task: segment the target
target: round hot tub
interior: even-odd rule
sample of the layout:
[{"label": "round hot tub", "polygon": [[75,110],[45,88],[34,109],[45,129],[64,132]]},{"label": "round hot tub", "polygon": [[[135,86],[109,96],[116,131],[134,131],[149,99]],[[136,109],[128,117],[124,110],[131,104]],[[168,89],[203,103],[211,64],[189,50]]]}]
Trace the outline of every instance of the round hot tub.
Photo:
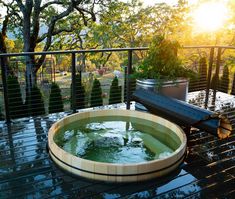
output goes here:
[{"label": "round hot tub", "polygon": [[186,137],[182,129],[177,125],[157,116],[147,113],[129,110],[104,110],[85,112],[74,114],[66,117],[53,124],[48,133],[48,142],[49,152],[54,162],[67,171],[76,175],[91,179],[113,182],[129,182],[146,180],[162,176],[172,171],[178,167],[184,158],[186,150]]}]

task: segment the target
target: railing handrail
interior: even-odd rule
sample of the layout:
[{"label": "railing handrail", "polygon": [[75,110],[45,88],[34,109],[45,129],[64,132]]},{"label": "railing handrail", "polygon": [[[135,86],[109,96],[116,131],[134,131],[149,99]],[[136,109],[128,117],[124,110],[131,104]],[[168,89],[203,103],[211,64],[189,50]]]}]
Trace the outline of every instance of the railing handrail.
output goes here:
[{"label": "railing handrail", "polygon": [[31,52],[13,53],[4,53],[0,54],[0,57],[6,57],[19,56],[36,55],[59,54],[67,54],[82,53],[103,52],[112,52],[129,51],[147,50],[150,48],[146,47],[137,47],[133,48],[113,48],[97,49],[93,49],[79,50],[75,50],[57,51],[49,51],[35,52]]},{"label": "railing handrail", "polygon": [[218,48],[231,49],[235,49],[235,46],[231,46],[217,45],[201,45],[199,46],[183,46],[182,48],[188,49],[193,48]]},{"label": "railing handrail", "polygon": [[[127,48],[111,48],[97,49],[93,49],[75,50],[55,51],[50,51],[32,52],[13,53],[4,53],[0,54],[0,57],[8,57],[19,56],[36,55],[61,54],[66,54],[81,53],[104,52],[119,52],[124,51],[122,52],[129,51],[149,50],[149,47],[133,47],[129,48],[129,47]],[[214,45],[201,45],[199,46],[184,46],[181,48],[186,49],[190,49],[197,48],[195,49],[202,48],[216,48],[231,49],[235,49],[235,46]]]}]

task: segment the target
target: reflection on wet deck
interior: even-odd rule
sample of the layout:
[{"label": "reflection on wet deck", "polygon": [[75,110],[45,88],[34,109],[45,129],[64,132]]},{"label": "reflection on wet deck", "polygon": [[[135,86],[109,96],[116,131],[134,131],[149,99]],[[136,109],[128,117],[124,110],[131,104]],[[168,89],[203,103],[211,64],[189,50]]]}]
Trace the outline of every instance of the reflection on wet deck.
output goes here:
[{"label": "reflection on wet deck", "polygon": [[0,198],[127,198],[197,198],[235,198],[235,135],[223,140],[221,140],[205,132],[194,130],[189,137],[189,141],[188,146],[189,154],[180,168],[164,178],[156,179],[140,183],[120,184],[114,184],[87,180],[78,177],[74,177],[57,168],[48,155],[46,147],[48,130],[54,122],[67,114],[61,113],[41,118],[15,120],[12,124],[8,126],[2,122],[0,126]]}]

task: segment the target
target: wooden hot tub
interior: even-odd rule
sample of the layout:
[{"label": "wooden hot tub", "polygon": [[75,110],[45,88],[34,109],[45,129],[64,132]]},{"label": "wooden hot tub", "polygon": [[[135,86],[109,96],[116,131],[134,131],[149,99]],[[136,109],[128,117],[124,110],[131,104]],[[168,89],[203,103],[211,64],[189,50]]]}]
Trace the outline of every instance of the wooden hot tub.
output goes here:
[{"label": "wooden hot tub", "polygon": [[[48,133],[48,142],[49,152],[51,157],[57,165],[69,172],[76,175],[91,179],[113,182],[129,182],[146,180],[165,175],[177,168],[184,159],[186,148],[186,136],[181,128],[175,124],[157,116],[147,113],[129,110],[118,110],[104,110],[84,112],[71,115],[60,120],[53,124]],[[76,156],[69,153],[64,150],[55,143],[54,137],[63,127],[75,122],[80,123],[78,122],[86,118],[94,118],[105,117],[127,117],[140,119],[144,122],[138,126],[140,127],[146,123],[151,123],[151,128],[158,129],[160,138],[169,145],[174,145],[178,142],[177,146],[173,146],[174,150],[170,156],[149,161],[134,163],[110,163],[93,161]]]}]

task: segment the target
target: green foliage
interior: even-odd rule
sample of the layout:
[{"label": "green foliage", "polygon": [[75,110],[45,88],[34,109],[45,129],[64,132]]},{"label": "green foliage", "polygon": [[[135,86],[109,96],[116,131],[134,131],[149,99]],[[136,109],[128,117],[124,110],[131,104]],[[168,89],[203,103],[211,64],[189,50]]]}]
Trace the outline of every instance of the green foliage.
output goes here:
[{"label": "green foliage", "polygon": [[97,106],[101,106],[103,105],[102,92],[100,81],[97,79],[95,79],[93,83],[91,94],[90,102],[90,106],[93,107]]},{"label": "green foliage", "polygon": [[184,67],[183,66],[181,61],[178,57],[177,54],[178,48],[179,50],[180,44],[176,41],[172,41],[164,38],[164,36],[155,36],[149,48],[149,52],[148,56],[144,59],[142,63],[137,69],[135,75],[138,78],[155,79],[170,80],[174,80],[178,77],[189,77],[193,75],[192,71]]},{"label": "green foliage", "polygon": [[30,105],[30,115],[33,116],[41,115],[45,114],[45,112],[44,101],[40,90],[36,85],[32,87],[30,101],[31,102]]},{"label": "green foliage", "polygon": [[49,99],[49,113],[62,112],[64,111],[63,107],[63,103],[62,99],[61,90],[58,85],[59,84],[53,83],[52,83],[51,87],[51,91]]},{"label": "green foliage", "polygon": [[219,91],[226,93],[228,93],[229,85],[229,70],[227,65],[225,65],[223,69],[223,74],[219,82]]},{"label": "green foliage", "polygon": [[[81,78],[79,74],[77,74],[75,78],[76,78],[76,83],[75,90],[76,88],[75,93],[76,91],[75,100],[76,98],[75,107],[76,109],[80,109],[85,108],[85,90],[83,84],[82,86]],[[73,92],[72,91],[72,85],[71,88],[71,97]],[[71,106],[72,104],[72,97],[71,99]]]},{"label": "green foliage", "polygon": [[118,79],[115,75],[115,77],[112,82],[110,89],[109,104],[113,104],[120,103],[121,101],[121,87],[119,87],[118,83]]},{"label": "green foliage", "polygon": [[10,116],[12,119],[16,118],[23,117],[24,112],[23,108],[23,104],[20,87],[17,77],[13,76],[8,76],[7,79],[8,98],[8,103]]}]

